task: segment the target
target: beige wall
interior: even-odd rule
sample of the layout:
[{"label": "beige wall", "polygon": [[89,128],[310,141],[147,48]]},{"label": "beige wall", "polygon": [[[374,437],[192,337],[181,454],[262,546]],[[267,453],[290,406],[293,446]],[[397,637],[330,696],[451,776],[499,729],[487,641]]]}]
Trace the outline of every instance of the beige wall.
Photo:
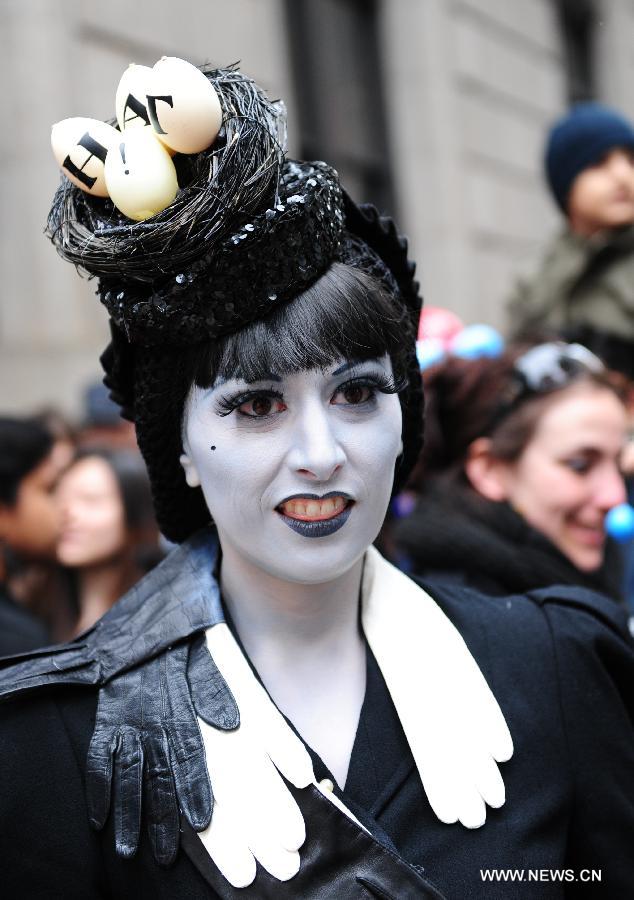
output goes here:
[{"label": "beige wall", "polygon": [[468,320],[499,323],[503,299],[516,272],[532,263],[557,220],[542,182],[540,166],[542,135],[547,125],[564,107],[564,79],[552,8],[548,0],[462,0],[390,0],[384,3],[384,28],[391,108],[394,155],[401,162],[396,173],[400,207],[417,256],[426,302],[450,307]]},{"label": "beige wall", "polygon": [[204,0],[180,0],[175,4],[150,0],[108,0],[107,4],[88,0],[4,0],[0,6],[0,70],[3,86],[3,120],[11,125],[0,130],[1,186],[0,262],[3,274],[0,307],[0,411],[28,411],[51,403],[74,416],[79,414],[83,385],[102,376],[97,358],[107,342],[107,315],[94,296],[95,283],[78,278],[71,266],[59,259],[42,232],[59,174],[48,143],[51,123],[70,116],[81,115],[107,119],[114,115],[114,94],[121,74],[129,62],[152,65],[162,54],[180,55],[194,62],[226,64],[242,59],[243,67],[274,96],[283,96],[293,110],[281,0]]},{"label": "beige wall", "polygon": [[[540,160],[544,129],[565,106],[565,83],[561,50],[551,0],[381,0],[380,19],[390,141],[401,227],[409,234],[428,304],[451,306],[467,320],[501,324],[503,300],[516,273],[532,266],[558,221],[542,182]],[[50,124],[71,115],[110,118],[119,76],[129,61],[151,64],[163,53],[220,64],[237,61],[275,96],[283,96],[288,106],[292,152],[295,116],[283,0],[107,0],[4,0],[0,5],[0,72],[4,86],[1,149],[0,260],[3,275],[0,311],[0,410],[27,410],[50,403],[76,415],[84,383],[101,376],[97,358],[106,341],[106,316],[94,297],[94,284],[78,278],[70,266],[60,260],[41,232],[58,176],[48,143]],[[600,95],[634,116],[634,39],[634,0],[602,0],[598,39]]]}]

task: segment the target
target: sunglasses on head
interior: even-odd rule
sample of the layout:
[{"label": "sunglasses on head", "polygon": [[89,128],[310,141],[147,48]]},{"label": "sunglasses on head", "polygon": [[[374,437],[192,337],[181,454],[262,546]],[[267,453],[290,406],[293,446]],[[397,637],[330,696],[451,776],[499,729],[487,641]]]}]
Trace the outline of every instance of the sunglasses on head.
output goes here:
[{"label": "sunglasses on head", "polygon": [[511,382],[507,393],[497,411],[488,430],[491,431],[524,401],[533,397],[566,387],[580,376],[591,374],[599,374],[605,371],[605,366],[597,356],[579,343],[549,342],[535,346],[520,356],[514,363]]}]

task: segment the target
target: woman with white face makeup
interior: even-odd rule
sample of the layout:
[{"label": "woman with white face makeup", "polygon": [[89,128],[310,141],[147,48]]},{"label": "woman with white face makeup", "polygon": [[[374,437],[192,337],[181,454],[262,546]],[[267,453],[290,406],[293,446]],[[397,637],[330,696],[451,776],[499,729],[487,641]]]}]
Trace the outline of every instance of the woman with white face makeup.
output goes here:
[{"label": "woman with white face makeup", "polygon": [[[63,183],[49,224],[60,253],[73,260],[72,222],[82,222],[82,264],[100,277],[100,295],[112,318],[113,340],[103,359],[110,388],[136,426],[161,528],[179,547],[89,631],[74,642],[0,668],[0,753],[16,765],[0,769],[5,883],[13,894],[74,897],[309,898],[509,897],[504,877],[492,873],[525,863],[532,871],[562,871],[618,896],[629,887],[634,764],[631,718],[632,650],[613,603],[566,588],[500,602],[464,590],[427,592],[386,562],[372,547],[392,493],[404,481],[420,449],[421,391],[413,337],[421,300],[404,244],[391,222],[343,195],[336,174],[324,164],[283,160],[279,112],[239,72],[208,72],[222,102],[224,131],[203,158],[207,207],[197,219],[200,184],[185,188],[162,218],[122,228],[116,213]],[[588,724],[587,696],[593,697],[603,720]],[[563,896],[557,876],[540,897]],[[265,167],[257,153],[274,133]],[[258,160],[257,176],[233,167]],[[42,821],[56,827],[41,840]]]},{"label": "woman with white face makeup", "polygon": [[[621,459],[627,435],[627,417],[622,378],[606,371],[598,358],[579,345],[555,342],[509,351],[497,359],[463,360],[451,357],[426,373],[429,442],[413,482],[420,486],[420,499],[414,512],[394,528],[394,541],[414,572],[426,578],[448,578],[493,594],[520,592],[556,583],[573,584],[598,590],[619,599],[619,557],[608,541],[603,520],[611,508],[626,501]],[[446,524],[440,530],[432,524],[440,520]]]}]

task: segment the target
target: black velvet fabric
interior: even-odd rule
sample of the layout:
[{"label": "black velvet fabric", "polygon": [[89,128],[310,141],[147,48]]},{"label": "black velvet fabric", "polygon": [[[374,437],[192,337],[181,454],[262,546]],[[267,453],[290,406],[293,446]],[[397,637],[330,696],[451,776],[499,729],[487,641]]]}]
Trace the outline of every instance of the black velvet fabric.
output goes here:
[{"label": "black velvet fabric", "polygon": [[400,555],[400,560],[411,572],[424,578],[464,584],[494,595],[526,591],[555,584],[576,585],[605,593],[616,600],[620,600],[620,562],[617,549],[608,542],[604,566],[592,573],[584,572],[575,567],[544,535],[534,529],[506,503],[489,501],[467,487],[448,479],[439,479],[430,483],[410,516],[399,521],[393,526],[393,538]]},{"label": "black velvet fabric", "polygon": [[[53,695],[33,695],[0,707],[0,857],[3,861],[3,893],[10,897],[74,900],[114,898],[212,898],[221,897],[382,898],[437,897],[492,900],[629,897],[634,876],[631,847],[634,824],[633,655],[618,606],[606,599],[573,589],[497,599],[464,588],[433,589],[433,594],[462,634],[500,704],[514,740],[515,756],[501,767],[507,799],[501,810],[488,810],[485,826],[475,830],[440,823],[431,811],[381,676],[370,659],[368,685],[344,796],[377,834],[366,843],[349,823],[340,821],[311,790],[296,793],[306,817],[309,837],[299,878],[275,889],[262,869],[247,893],[229,888],[203,853],[198,837],[184,824],[180,853],[171,868],[158,867],[148,842],[143,840],[136,856],[128,861],[115,856],[112,816],[101,834],[90,830],[84,793],[85,759],[95,719],[95,688],[62,687]],[[529,881],[529,872],[566,870],[579,880],[582,870],[600,870],[601,882],[562,881],[556,877]],[[524,881],[484,882],[481,871],[496,868],[524,870]],[[328,776],[316,761],[316,777]]]}]

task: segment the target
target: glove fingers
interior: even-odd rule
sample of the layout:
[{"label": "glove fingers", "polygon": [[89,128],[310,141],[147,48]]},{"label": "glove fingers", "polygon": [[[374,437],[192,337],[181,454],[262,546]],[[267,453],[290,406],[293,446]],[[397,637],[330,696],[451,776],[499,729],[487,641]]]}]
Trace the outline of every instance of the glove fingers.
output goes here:
[{"label": "glove fingers", "polygon": [[[251,848],[256,857],[268,871],[280,878],[275,871],[267,866],[260,853],[268,853],[267,849],[275,845],[276,851],[296,851],[304,844],[306,836],[305,821],[296,801],[274,765],[268,757],[264,757],[255,779],[245,778],[244,782],[250,796],[258,799],[257,809],[252,809],[248,831],[250,835],[260,835],[257,839],[252,838]],[[295,863],[289,857],[286,862],[291,866]],[[264,848],[259,852],[257,840]]]},{"label": "glove fingers", "polygon": [[185,728],[182,722],[168,728],[171,769],[176,787],[176,792],[181,809],[186,819],[196,831],[201,831],[209,826],[212,815],[214,800],[206,763],[205,749],[198,724],[194,719],[190,728]]},{"label": "glove fingers", "polygon": [[271,715],[266,721],[269,756],[282,775],[295,786],[299,788],[304,788],[314,780],[314,772],[311,758],[304,744],[288,726],[281,715],[274,708],[275,715]]},{"label": "glove fingers", "polygon": [[175,786],[169,759],[169,748],[166,733],[161,729],[156,729],[144,735],[143,743],[145,756],[144,783],[144,801],[150,839],[155,859],[160,865],[169,866],[174,862],[178,851],[179,841],[179,812],[176,799]]},{"label": "glove fingers", "polygon": [[239,725],[239,711],[232,693],[209,652],[205,640],[203,633],[190,645],[187,673],[187,678],[194,707],[199,717],[212,726],[230,731]]},{"label": "glove fingers", "polygon": [[119,856],[128,858],[134,855],[138,847],[141,812],[141,793],[143,766],[143,749],[139,733],[136,728],[124,726],[119,730],[119,737],[115,762],[114,794],[115,840],[116,851]]},{"label": "glove fingers", "polygon": [[107,729],[96,728],[92,736],[87,756],[86,775],[86,794],[90,825],[97,830],[102,829],[107,819],[110,807],[113,761],[117,743],[117,733],[113,728]]},{"label": "glove fingers", "polygon": [[200,836],[203,843],[222,875],[234,888],[243,888],[249,886],[255,880],[257,872],[256,861],[248,845],[244,832],[243,824],[236,816],[230,805],[226,806],[216,804],[210,826]]}]

